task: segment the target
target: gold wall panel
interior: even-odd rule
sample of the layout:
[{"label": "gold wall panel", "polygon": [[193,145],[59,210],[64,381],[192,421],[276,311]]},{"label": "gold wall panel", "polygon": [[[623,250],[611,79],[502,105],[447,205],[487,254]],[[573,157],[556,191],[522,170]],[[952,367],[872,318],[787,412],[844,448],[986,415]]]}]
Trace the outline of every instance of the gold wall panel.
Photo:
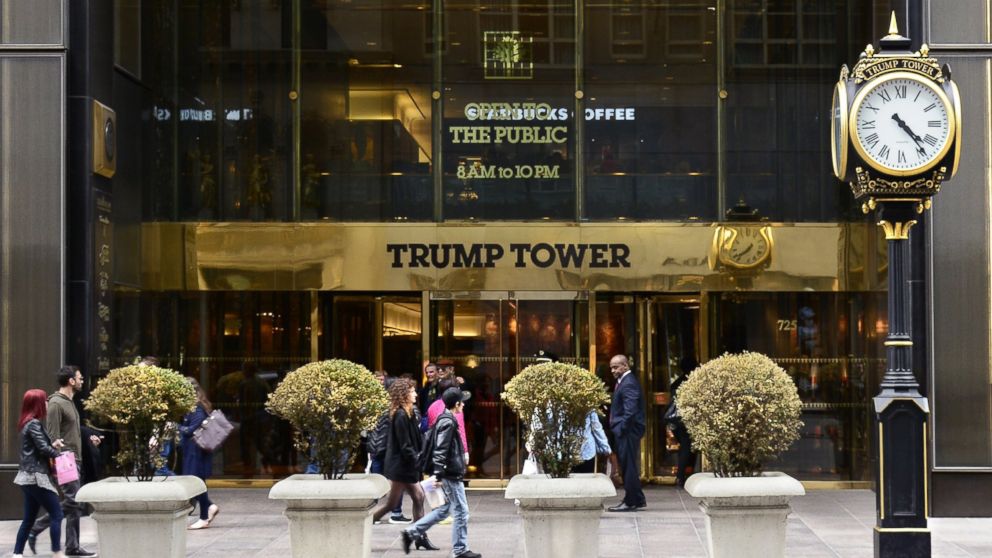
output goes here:
[{"label": "gold wall panel", "polygon": [[[864,272],[885,263],[876,259],[881,236],[864,224],[771,224],[775,250],[768,268],[737,274],[708,266],[715,225],[696,223],[624,223],[352,224],[330,223],[145,223],[142,228],[142,287],[151,290],[333,290],[356,291],[476,291],[493,290],[526,291],[620,291],[687,292],[734,290],[779,291],[855,291],[884,289],[884,282],[872,281],[878,274]],[[576,253],[586,246],[582,264],[563,265],[556,248],[554,256],[546,249],[537,250],[537,258],[513,245],[536,246],[540,244],[572,246]],[[479,245],[479,263],[483,263],[488,250],[503,253],[487,267],[454,267],[456,245],[467,254],[471,245]],[[437,245],[437,263],[444,263],[444,245],[450,245],[447,266],[435,266],[428,255],[427,266],[412,264],[409,245]],[[600,245],[600,267],[591,266],[594,245]],[[406,250],[387,250],[387,245],[405,245]]]}]

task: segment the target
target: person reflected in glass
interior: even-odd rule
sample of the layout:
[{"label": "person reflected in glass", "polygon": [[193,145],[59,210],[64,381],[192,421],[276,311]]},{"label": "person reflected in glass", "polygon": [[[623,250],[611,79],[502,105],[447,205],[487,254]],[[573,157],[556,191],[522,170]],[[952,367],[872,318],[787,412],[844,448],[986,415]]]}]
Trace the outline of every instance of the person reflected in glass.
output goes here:
[{"label": "person reflected in glass", "polygon": [[[182,454],[182,474],[195,476],[203,480],[209,479],[212,475],[212,453],[202,449],[194,441],[194,433],[208,420],[213,407],[199,383],[193,377],[186,377],[194,388],[197,400],[194,410],[185,416],[179,426],[181,440],[180,447]],[[208,528],[219,512],[219,507],[210,500],[207,491],[195,497],[199,510],[199,520],[189,526],[188,530],[199,530]]]}]

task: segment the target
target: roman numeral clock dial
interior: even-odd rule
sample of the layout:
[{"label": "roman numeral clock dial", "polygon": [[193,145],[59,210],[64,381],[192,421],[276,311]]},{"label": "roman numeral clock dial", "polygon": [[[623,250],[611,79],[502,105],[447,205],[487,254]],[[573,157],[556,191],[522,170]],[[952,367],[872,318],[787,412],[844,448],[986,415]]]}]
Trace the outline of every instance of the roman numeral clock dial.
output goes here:
[{"label": "roman numeral clock dial", "polygon": [[894,176],[905,176],[924,172],[938,163],[947,155],[954,137],[954,123],[951,103],[942,90],[928,79],[906,72],[895,72],[875,80],[857,94],[852,105],[852,117],[850,121],[850,134],[854,147],[865,162],[877,170]]}]

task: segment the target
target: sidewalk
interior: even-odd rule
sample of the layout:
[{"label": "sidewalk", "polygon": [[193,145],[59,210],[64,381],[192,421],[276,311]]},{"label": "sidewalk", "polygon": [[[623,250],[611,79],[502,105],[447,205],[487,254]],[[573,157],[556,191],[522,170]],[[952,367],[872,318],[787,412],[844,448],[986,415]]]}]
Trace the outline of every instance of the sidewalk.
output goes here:
[{"label": "sidewalk", "polygon": [[[606,558],[705,557],[703,517],[694,499],[674,487],[646,487],[648,509],[634,513],[604,513],[600,526],[600,556]],[[813,491],[793,501],[793,513],[789,518],[787,556],[799,558],[834,557],[866,558],[872,556],[872,529],[874,522],[874,494],[860,489],[833,491]],[[210,530],[188,532],[188,556],[198,558],[289,557],[288,523],[282,513],[282,503],[269,501],[265,489],[214,489],[210,496],[222,509]],[[469,539],[471,548],[486,558],[523,557],[521,522],[513,503],[504,499],[502,490],[472,490],[467,493],[470,507]],[[933,556],[943,558],[992,557],[992,518],[974,519],[933,519],[930,523],[933,534]],[[400,539],[401,526],[384,524],[373,526],[372,556],[379,558],[403,557]],[[446,558],[450,550],[450,526],[439,525],[431,530],[430,537],[442,550],[435,552],[411,552],[415,558]],[[0,557],[10,557],[19,521],[1,521],[0,526]],[[92,518],[83,518],[82,545],[91,550],[98,550],[96,526]],[[39,557],[50,555],[47,533],[38,540]]]}]

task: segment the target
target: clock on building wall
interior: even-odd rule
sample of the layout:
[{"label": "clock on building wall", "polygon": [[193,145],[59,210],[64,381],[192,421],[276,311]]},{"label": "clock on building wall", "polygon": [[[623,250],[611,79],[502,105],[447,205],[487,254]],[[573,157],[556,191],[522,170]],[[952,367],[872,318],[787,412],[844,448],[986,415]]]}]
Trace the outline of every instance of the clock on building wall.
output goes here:
[{"label": "clock on building wall", "polygon": [[714,234],[712,247],[710,253],[710,269],[743,270],[755,270],[763,268],[770,264],[774,245],[771,227],[766,225],[739,224],[741,225],[722,225],[717,228]]}]

